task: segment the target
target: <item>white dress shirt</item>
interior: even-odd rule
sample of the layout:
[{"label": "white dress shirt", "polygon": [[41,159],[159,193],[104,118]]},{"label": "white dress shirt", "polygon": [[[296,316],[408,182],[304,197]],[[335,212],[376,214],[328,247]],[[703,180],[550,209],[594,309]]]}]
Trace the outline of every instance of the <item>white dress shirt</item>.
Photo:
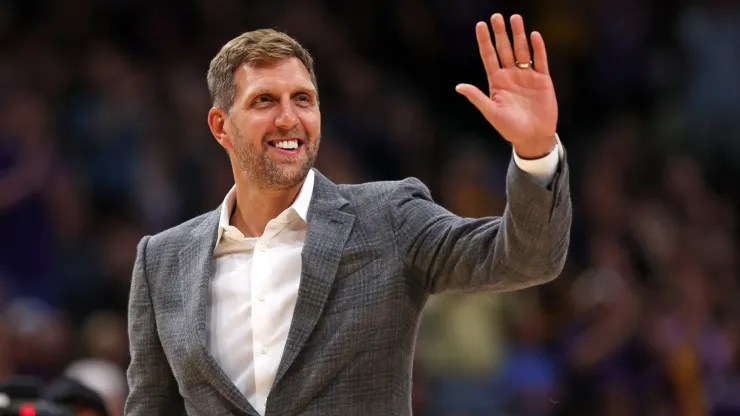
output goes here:
[{"label": "white dress shirt", "polygon": [[210,352],[227,375],[261,416],[265,413],[266,400],[283,354],[297,298],[301,269],[301,254],[307,230],[307,214],[314,187],[314,172],[310,171],[294,203],[277,217],[268,223],[262,236],[258,238],[247,238],[235,227],[230,224],[230,217],[236,202],[236,191],[233,187],[227,195],[223,204],[219,226],[219,241],[215,249],[215,272],[211,282],[210,329]]},{"label": "white dress shirt", "polygon": [[[218,243],[215,249],[215,273],[210,285],[210,352],[226,374],[261,416],[265,413],[266,401],[284,350],[298,294],[301,270],[301,254],[307,231],[307,214],[314,187],[314,172],[310,171],[294,203],[268,224],[260,238],[247,238],[235,227],[229,224],[236,201],[236,187],[232,188],[226,196],[222,208],[218,233]],[[520,168],[536,177],[544,184],[550,181],[554,174],[562,152],[558,141],[556,149],[543,159],[524,160],[514,154],[515,162]]]}]

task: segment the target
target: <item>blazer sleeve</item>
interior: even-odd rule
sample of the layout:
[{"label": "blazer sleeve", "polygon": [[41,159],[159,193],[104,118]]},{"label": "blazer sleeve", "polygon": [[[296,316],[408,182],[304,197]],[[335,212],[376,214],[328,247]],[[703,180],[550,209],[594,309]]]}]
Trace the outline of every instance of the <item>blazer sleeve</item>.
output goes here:
[{"label": "blazer sleeve", "polygon": [[410,275],[422,280],[423,284],[430,294],[451,291],[508,291],[526,288],[553,280],[560,274],[564,266],[569,245],[572,213],[566,156],[563,151],[555,176],[547,187],[537,183],[536,178],[521,170],[512,159],[507,173],[507,206],[502,217],[464,218],[453,214],[433,201],[429,191],[419,180],[412,178],[402,181],[391,197],[391,208],[397,248]]},{"label": "blazer sleeve", "polygon": [[178,387],[159,340],[148,279],[146,273],[146,259],[147,245],[150,237],[146,236],[139,242],[133,273],[129,298],[128,319],[128,327],[130,355],[130,362],[127,372],[127,378],[129,390],[124,412],[125,416],[154,415],[185,415],[184,403],[178,391]]}]

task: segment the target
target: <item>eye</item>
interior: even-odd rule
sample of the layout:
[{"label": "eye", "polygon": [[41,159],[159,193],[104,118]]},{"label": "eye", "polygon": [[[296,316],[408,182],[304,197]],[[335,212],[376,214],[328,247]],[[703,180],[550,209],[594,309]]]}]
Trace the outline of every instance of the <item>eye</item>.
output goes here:
[{"label": "eye", "polygon": [[257,105],[269,103],[273,100],[272,99],[269,95],[261,95],[254,99],[253,104]]},{"label": "eye", "polygon": [[303,93],[301,93],[297,95],[296,94],[295,98],[298,102],[308,104],[312,103],[312,98],[309,94]]}]

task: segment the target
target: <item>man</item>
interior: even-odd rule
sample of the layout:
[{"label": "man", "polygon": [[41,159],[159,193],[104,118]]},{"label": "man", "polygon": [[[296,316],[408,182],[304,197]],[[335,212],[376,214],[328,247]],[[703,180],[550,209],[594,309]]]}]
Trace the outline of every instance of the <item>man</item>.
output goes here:
[{"label": "man", "polygon": [[457,217],[433,202],[426,187],[417,180],[336,186],[312,167],[320,141],[320,113],[312,58],[294,39],[270,29],[246,33],[227,43],[212,61],[207,77],[214,104],[207,117],[213,135],[230,156],[236,184],[218,209],[154,236],[141,239],[134,269],[129,312],[131,363],[128,372],[130,391],[125,410],[126,415],[410,415],[411,373],[416,332],[424,303],[430,294],[451,290],[505,291],[525,288],[555,279],[562,269],[568,245],[571,215],[567,164],[556,134],[557,106],[541,35],[532,33],[533,63],[521,16],[512,16],[513,48],[510,43],[501,14],[492,17],[498,59],[485,22],[475,28],[490,87],[489,97],[469,84],[456,87],[513,146],[514,154],[507,177],[508,207],[502,218],[473,219]]}]

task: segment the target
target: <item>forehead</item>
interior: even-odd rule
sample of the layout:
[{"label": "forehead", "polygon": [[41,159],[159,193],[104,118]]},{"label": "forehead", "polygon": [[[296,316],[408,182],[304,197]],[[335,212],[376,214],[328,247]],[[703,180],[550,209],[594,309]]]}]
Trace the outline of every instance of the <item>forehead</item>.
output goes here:
[{"label": "forehead", "polygon": [[235,81],[239,90],[248,94],[252,91],[268,89],[275,90],[287,90],[299,88],[314,88],[309,72],[298,58],[288,58],[271,62],[246,63],[239,66],[235,73]]}]

